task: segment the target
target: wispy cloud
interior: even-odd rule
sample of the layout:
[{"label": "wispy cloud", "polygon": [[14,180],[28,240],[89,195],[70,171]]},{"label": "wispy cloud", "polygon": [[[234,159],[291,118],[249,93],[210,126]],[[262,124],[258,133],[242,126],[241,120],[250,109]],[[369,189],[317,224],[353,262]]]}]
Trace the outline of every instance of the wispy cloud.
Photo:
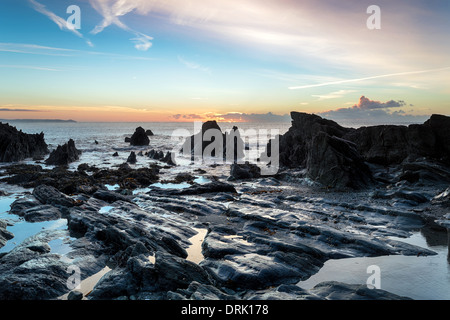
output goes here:
[{"label": "wispy cloud", "polygon": [[45,71],[61,71],[63,70],[53,68],[45,67],[34,66],[26,65],[0,65],[0,68],[4,68],[23,69],[27,69]]},{"label": "wispy cloud", "polygon": [[335,81],[316,84],[312,84],[299,86],[293,86],[287,88],[293,90],[312,88],[327,86],[358,82],[376,79],[392,77],[409,75],[418,74],[428,73],[442,71],[450,69],[450,67],[444,67],[442,68],[438,68],[425,70],[395,73],[380,75],[367,77],[351,79],[341,80]]},{"label": "wispy cloud", "polygon": [[287,122],[291,121],[291,117],[287,114],[281,115],[275,114],[271,112],[265,113],[249,113],[233,112],[229,112],[224,114],[210,114],[206,117],[217,119],[221,121],[245,122]]},{"label": "wispy cloud", "polygon": [[340,98],[350,93],[356,92],[356,90],[340,90],[338,91],[332,92],[328,94],[322,95],[313,95],[311,96],[319,98],[318,101],[326,100],[331,99]]},{"label": "wispy cloud", "polygon": [[204,118],[200,115],[196,114],[174,114],[176,115],[172,115],[172,119],[173,118],[177,120],[183,119],[186,120],[200,120]]},{"label": "wispy cloud", "polygon": [[119,1],[103,0],[89,0],[91,6],[104,18],[101,22],[95,26],[95,28],[90,33],[95,35],[101,33],[103,30],[111,25],[114,25],[135,35],[130,40],[134,43],[137,50],[146,51],[152,46],[153,37],[147,35],[131,28],[121,21],[119,18],[139,8],[141,1],[129,1],[123,0]]},{"label": "wispy cloud", "polygon": [[83,55],[87,55],[103,57],[108,57],[116,59],[137,60],[144,60],[149,61],[156,60],[153,58],[118,54],[114,53],[94,51],[61,48],[55,47],[51,47],[33,44],[15,43],[0,43],[0,52],[8,52],[24,54],[42,55],[51,56],[71,57]]},{"label": "wispy cloud", "polygon": [[186,60],[184,57],[180,56],[178,56],[178,58],[179,62],[183,64],[185,66],[190,69],[197,70],[207,73],[211,73],[211,72],[210,68],[203,66],[200,64],[196,62]]},{"label": "wispy cloud", "polygon": [[0,108],[0,112],[44,112],[44,110],[25,109],[6,108]]},{"label": "wispy cloud", "polygon": [[77,29],[70,27],[69,28],[66,20],[47,9],[46,6],[34,0],[28,0],[35,10],[46,16],[51,20],[62,30],[68,31],[85,40],[88,45],[92,47],[93,46],[92,42],[88,39],[85,39],[85,38]]}]

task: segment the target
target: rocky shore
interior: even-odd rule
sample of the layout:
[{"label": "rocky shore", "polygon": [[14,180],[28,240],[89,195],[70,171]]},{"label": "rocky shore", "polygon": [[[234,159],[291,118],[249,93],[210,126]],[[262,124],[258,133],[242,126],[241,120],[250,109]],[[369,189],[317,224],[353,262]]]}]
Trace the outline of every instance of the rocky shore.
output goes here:
[{"label": "rocky shore", "polygon": [[[377,127],[350,129],[314,115],[292,113],[292,127],[280,140],[280,171],[274,176],[261,176],[256,167],[250,164],[220,165],[223,175],[217,176],[217,167],[207,167],[178,175],[178,181],[188,185],[172,187],[163,180],[164,174],[174,168],[163,162],[147,168],[136,168],[126,164],[114,168],[100,169],[88,164],[81,164],[75,171],[61,165],[48,169],[38,165],[13,164],[1,167],[0,182],[28,188],[30,192],[11,203],[9,213],[20,217],[29,223],[64,220],[65,228],[47,229],[33,235],[7,252],[0,253],[0,300],[19,299],[58,299],[72,291],[71,297],[90,299],[218,300],[239,299],[249,300],[262,299],[408,299],[380,289],[370,289],[364,284],[356,285],[334,282],[324,282],[307,291],[295,284],[317,273],[327,260],[391,255],[424,256],[435,255],[433,251],[397,240],[427,225],[444,231],[449,227],[447,210],[449,201],[448,187],[450,182],[448,117],[434,116],[423,125],[404,127]],[[81,281],[100,272],[106,267],[110,269],[84,297],[68,287],[69,269],[74,266],[80,270]],[[15,235],[7,230],[7,222],[0,220],[0,248]],[[66,239],[67,250],[61,253],[51,245],[62,238]],[[201,260],[194,262],[190,253],[195,244]],[[194,243],[192,238],[204,231],[205,236]]]}]

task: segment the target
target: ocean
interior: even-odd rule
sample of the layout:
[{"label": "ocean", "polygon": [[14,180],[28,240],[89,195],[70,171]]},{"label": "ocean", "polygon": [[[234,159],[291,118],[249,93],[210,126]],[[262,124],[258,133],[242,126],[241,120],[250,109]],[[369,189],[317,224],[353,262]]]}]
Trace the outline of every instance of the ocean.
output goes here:
[{"label": "ocean", "polygon": [[[50,151],[61,145],[67,143],[69,139],[74,139],[76,148],[83,152],[79,160],[71,164],[69,168],[76,168],[79,164],[84,163],[101,167],[118,165],[126,161],[131,151],[144,153],[153,149],[165,152],[178,150],[181,142],[190,135],[199,132],[202,123],[178,123],[142,122],[138,123],[128,122],[117,123],[93,122],[45,122],[33,121],[27,122],[21,121],[15,122],[11,120],[10,124],[25,133],[33,134],[43,132]],[[223,132],[231,130],[236,125],[242,134],[249,138],[249,150],[255,152],[264,151],[267,141],[276,134],[283,134],[290,128],[290,122],[280,123],[218,123]],[[135,129],[140,126],[155,133],[150,137],[150,145],[141,147],[131,146],[125,141],[125,137],[131,137]],[[156,161],[145,157],[139,157],[135,167],[147,166]],[[120,155],[117,157],[111,157],[116,151]],[[35,163],[30,160],[24,163]]]}]

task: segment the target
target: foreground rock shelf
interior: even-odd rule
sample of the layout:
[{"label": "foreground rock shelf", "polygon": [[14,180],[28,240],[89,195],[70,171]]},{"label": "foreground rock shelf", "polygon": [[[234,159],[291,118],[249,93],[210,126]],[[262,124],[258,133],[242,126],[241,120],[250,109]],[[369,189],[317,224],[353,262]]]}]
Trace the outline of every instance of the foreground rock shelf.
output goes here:
[{"label": "foreground rock shelf", "polygon": [[[310,187],[301,187],[282,181],[269,187],[266,177],[249,182],[237,182],[233,184],[235,192],[214,192],[214,183],[204,184],[199,194],[177,194],[169,190],[168,194],[158,191],[138,194],[124,201],[116,191],[118,197],[106,201],[97,196],[68,196],[51,187],[41,186],[25,199],[19,199],[11,205],[11,212],[18,213],[41,212],[40,219],[54,219],[45,213],[51,208],[58,211],[67,221],[67,231],[72,239],[69,252],[62,254],[52,252],[48,243],[60,237],[59,231],[41,233],[0,256],[0,299],[55,299],[67,293],[68,267],[74,265],[81,269],[82,280],[98,272],[108,265],[111,269],[97,284],[87,298],[98,299],[134,298],[139,299],[241,299],[276,298],[284,299],[357,298],[361,287],[334,283],[323,284],[309,291],[294,287],[296,283],[315,274],[328,259],[386,255],[433,255],[434,252],[399,241],[389,240],[390,236],[405,237],[427,223],[427,217],[423,214],[430,206],[430,202],[408,207],[386,206],[386,200],[375,197],[366,191],[353,194],[324,192],[319,190],[312,197]],[[203,260],[197,264],[188,260],[186,249],[191,246],[190,239],[197,233],[196,228],[204,228],[208,230],[202,245]],[[372,291],[362,298],[401,298],[383,291]],[[213,192],[204,192],[210,184]],[[32,210],[44,206],[46,210]]]}]

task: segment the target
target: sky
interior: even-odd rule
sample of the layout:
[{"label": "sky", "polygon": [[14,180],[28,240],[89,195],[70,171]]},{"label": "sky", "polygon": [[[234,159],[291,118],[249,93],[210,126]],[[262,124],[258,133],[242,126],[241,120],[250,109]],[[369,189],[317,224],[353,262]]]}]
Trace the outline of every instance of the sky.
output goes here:
[{"label": "sky", "polygon": [[[256,122],[289,121],[291,111],[314,113],[336,120],[387,122],[421,122],[434,113],[450,115],[450,103],[450,0],[347,0],[99,0],[0,0],[0,119],[72,119],[78,121],[205,121]],[[380,11],[368,10],[374,4]]]}]

